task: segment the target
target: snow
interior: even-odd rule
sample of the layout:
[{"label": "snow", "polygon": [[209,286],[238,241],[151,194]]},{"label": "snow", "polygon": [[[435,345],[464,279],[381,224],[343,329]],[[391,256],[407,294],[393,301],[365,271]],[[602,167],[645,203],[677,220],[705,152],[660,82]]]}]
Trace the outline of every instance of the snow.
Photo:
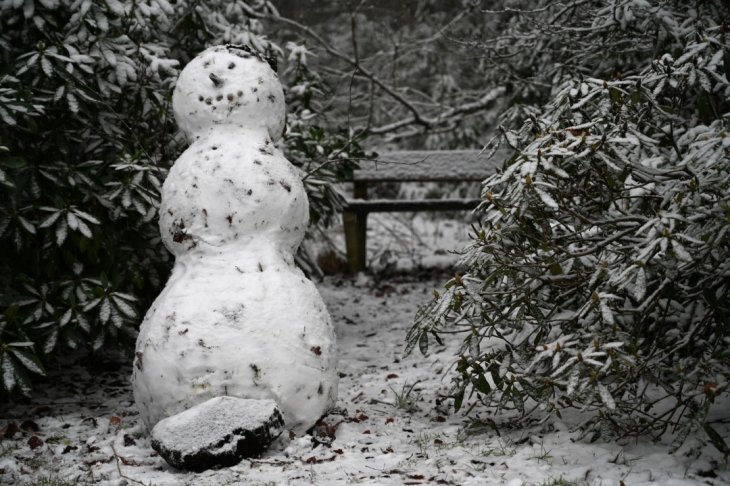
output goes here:
[{"label": "snow", "polygon": [[432,151],[400,151],[384,152],[374,160],[360,160],[360,169],[354,172],[353,179],[359,181],[431,181],[435,180],[452,181],[481,181],[495,172],[507,155],[504,151],[493,155],[477,150],[461,150],[443,151],[436,150]]},{"label": "snow", "polygon": [[[142,420],[135,409],[128,380],[129,369],[106,371],[101,365],[93,375],[81,367],[64,367],[52,372],[48,383],[38,387],[38,395],[32,402],[7,404],[0,408],[0,417],[19,423],[30,418],[39,426],[44,445],[32,451],[26,443],[33,433],[24,432],[2,442],[5,453],[0,460],[0,483],[16,484],[42,477],[55,477],[85,483],[108,485],[133,484],[128,478],[157,486],[241,484],[337,485],[355,483],[374,485],[429,484],[475,485],[542,485],[561,478],[579,485],[671,485],[730,484],[728,464],[716,450],[693,437],[675,454],[667,454],[670,438],[656,443],[647,439],[590,443],[571,430],[576,418],[565,413],[565,421],[551,420],[519,429],[510,419],[477,408],[468,416],[450,414],[449,399],[444,399],[459,338],[446,339],[444,346],[433,345],[429,357],[403,356],[404,338],[416,310],[447,277],[444,273],[412,273],[383,280],[362,274],[351,278],[329,277],[317,285],[333,317],[338,339],[340,385],[339,406],[347,410],[347,415],[330,414],[325,420],[334,430],[335,440],[322,437],[314,444],[311,437],[282,435],[261,459],[245,459],[234,467],[200,473],[184,473],[174,470],[152,451]],[[727,424],[716,425],[727,438]],[[496,430],[488,426],[490,420],[495,420]]]},{"label": "snow", "polygon": [[315,287],[294,264],[293,254],[303,238],[309,219],[308,200],[298,173],[274,145],[284,125],[283,88],[267,63],[239,48],[215,47],[204,51],[183,69],[172,97],[176,120],[193,144],[174,163],[163,185],[159,224],[163,243],[177,257],[170,279],[142,322],[135,353],[134,392],[144,423],[150,430],[158,421],[218,396],[275,400],[281,409],[287,428],[302,434],[335,402],[337,395],[335,336],[327,310]]}]

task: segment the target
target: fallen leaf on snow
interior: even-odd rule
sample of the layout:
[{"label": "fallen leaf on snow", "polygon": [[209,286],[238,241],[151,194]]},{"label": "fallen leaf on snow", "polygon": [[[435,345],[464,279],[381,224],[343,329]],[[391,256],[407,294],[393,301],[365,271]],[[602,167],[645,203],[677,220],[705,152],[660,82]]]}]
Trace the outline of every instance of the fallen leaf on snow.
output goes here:
[{"label": "fallen leaf on snow", "polygon": [[360,411],[356,411],[356,415],[354,417],[350,417],[346,419],[347,422],[351,422],[358,423],[369,419],[369,417]]},{"label": "fallen leaf on snow", "polygon": [[334,456],[327,458],[318,458],[314,456],[308,458],[304,460],[303,458],[303,461],[307,464],[319,464],[325,462],[330,462],[335,460],[337,456],[335,454]]},{"label": "fallen leaf on snow", "polygon": [[20,428],[20,429],[25,431],[28,432],[38,432],[40,429],[37,423],[31,420],[26,420],[21,423]]},{"label": "fallen leaf on snow", "polygon": [[34,435],[27,442],[31,449],[35,449],[42,446],[44,444],[43,440],[38,437]]},{"label": "fallen leaf on snow", "polygon": [[128,459],[122,456],[118,456],[120,460],[124,465],[129,466],[140,466],[141,464],[131,459]]},{"label": "fallen leaf on snow", "polygon": [[21,430],[19,428],[15,422],[8,422],[0,431],[0,437],[5,438],[9,438],[7,439],[14,438],[12,437]]}]

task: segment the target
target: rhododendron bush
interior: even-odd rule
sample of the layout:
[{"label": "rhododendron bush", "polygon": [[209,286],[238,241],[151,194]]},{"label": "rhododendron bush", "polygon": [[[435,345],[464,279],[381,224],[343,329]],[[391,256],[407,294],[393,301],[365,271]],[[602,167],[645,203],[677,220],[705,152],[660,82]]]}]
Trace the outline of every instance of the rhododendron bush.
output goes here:
[{"label": "rhododendron bush", "polygon": [[706,418],[721,395],[726,395],[730,373],[730,125],[730,31],[730,5],[721,1],[693,2],[691,8],[681,1],[618,0],[609,2],[575,2],[552,6],[544,1],[534,11],[508,12],[512,19],[505,38],[515,37],[517,55],[533,57],[538,66],[527,82],[554,86],[542,103],[516,105],[502,115],[501,135],[489,145],[509,145],[514,153],[499,172],[485,181],[472,243],[463,253],[463,269],[419,311],[409,343],[427,353],[429,343],[457,332],[464,336],[452,391],[456,408],[482,403],[527,418],[574,409],[584,412],[584,430],[595,438],[602,436],[675,433],[675,445],[680,445],[689,432],[704,426],[708,438],[723,452],[729,449]]}]

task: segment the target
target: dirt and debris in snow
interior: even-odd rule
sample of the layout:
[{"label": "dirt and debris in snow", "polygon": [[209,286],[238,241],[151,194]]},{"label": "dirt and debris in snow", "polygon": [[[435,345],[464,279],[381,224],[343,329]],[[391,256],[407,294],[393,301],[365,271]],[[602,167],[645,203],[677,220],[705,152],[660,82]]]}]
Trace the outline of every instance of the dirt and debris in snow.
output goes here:
[{"label": "dirt and debris in snow", "polygon": [[[677,454],[668,455],[666,442],[590,443],[578,439],[565,423],[553,420],[525,429],[510,427],[509,422],[474,410],[469,418],[450,414],[449,401],[443,397],[449,384],[448,372],[457,344],[457,338],[431,350],[429,357],[403,356],[403,339],[416,309],[446,277],[432,272],[379,279],[362,275],[353,278],[329,277],[318,286],[337,325],[340,385],[338,408],[316,425],[312,436],[280,437],[263,457],[245,460],[233,467],[196,474],[173,470],[154,452],[134,406],[129,381],[131,361],[121,369],[100,370],[93,374],[81,367],[58,370],[32,401],[5,405],[0,411],[0,484],[23,484],[43,478],[64,479],[72,484],[147,485],[296,484],[451,484],[455,485],[592,484],[634,486],[643,484],[680,485],[730,483],[728,464],[715,449],[691,438]],[[480,428],[473,418],[496,419],[497,429]]]}]

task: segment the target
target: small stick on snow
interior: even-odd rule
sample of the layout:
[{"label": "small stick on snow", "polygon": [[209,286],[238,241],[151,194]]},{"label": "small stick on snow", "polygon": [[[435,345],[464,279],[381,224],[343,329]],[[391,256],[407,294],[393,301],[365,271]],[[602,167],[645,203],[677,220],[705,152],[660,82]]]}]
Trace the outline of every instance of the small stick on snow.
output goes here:
[{"label": "small stick on snow", "polygon": [[116,462],[117,469],[120,477],[127,480],[143,486],[148,486],[148,485],[138,480],[132,478],[123,474],[121,468],[121,460],[113,444],[111,444],[111,448],[113,452]]}]

